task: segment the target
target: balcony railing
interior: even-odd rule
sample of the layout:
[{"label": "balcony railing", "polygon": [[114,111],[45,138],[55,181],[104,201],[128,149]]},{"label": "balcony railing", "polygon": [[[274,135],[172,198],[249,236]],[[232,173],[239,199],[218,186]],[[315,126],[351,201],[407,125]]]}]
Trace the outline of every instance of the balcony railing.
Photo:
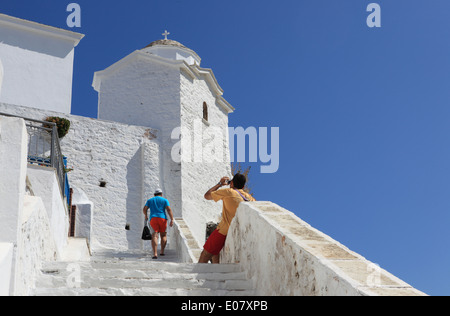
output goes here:
[{"label": "balcony railing", "polygon": [[65,188],[65,174],[63,157],[61,150],[56,123],[49,122],[32,119],[15,115],[8,114],[0,112],[0,116],[16,117],[24,119],[27,128],[28,138],[28,163],[48,167],[53,167],[56,171],[62,196],[66,197]]}]

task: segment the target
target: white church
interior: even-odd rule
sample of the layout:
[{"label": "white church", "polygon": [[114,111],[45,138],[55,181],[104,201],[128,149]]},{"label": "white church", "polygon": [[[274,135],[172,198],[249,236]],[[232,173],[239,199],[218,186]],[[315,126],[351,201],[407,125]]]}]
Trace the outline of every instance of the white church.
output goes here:
[{"label": "white church", "polygon": [[[201,67],[201,58],[195,51],[168,37],[169,33],[143,48],[130,48],[130,54],[107,68],[93,74],[92,86],[98,93],[98,119],[71,115],[73,64],[76,46],[82,45],[82,34],[0,14],[0,157],[4,163],[0,165],[0,295],[235,295],[344,295],[367,296],[390,295],[426,295],[304,222],[293,213],[271,202],[242,203],[233,221],[219,266],[196,264],[204,243],[208,223],[220,221],[222,205],[204,199],[203,194],[223,176],[231,174],[227,116],[236,111],[226,100],[212,70]],[[151,261],[150,244],[140,239],[145,220],[141,209],[157,187],[161,188],[171,204],[177,222],[169,232],[170,256],[163,262]],[[60,117],[70,121],[69,133],[60,140],[52,127],[41,123],[46,117]],[[61,165],[62,154],[67,158],[67,181]],[[132,277],[138,282],[126,283]]]}]

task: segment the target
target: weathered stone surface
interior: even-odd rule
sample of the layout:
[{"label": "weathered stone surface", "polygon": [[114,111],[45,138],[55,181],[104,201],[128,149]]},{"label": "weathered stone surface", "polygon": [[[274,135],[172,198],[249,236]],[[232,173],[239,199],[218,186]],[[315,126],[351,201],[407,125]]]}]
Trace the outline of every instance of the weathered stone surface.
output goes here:
[{"label": "weathered stone surface", "polygon": [[179,295],[200,296],[241,296],[254,295],[253,282],[247,279],[246,273],[242,271],[239,265],[231,264],[212,265],[206,264],[189,264],[177,262],[177,256],[175,252],[169,250],[164,258],[160,257],[159,261],[152,260],[150,255],[136,252],[131,252],[119,254],[101,253],[95,254],[89,262],[50,262],[44,265],[41,275],[37,283],[37,288],[33,291],[33,295],[41,295],[50,296],[54,295],[69,296],[75,295],[90,296],[121,296],[166,295],[175,296]]},{"label": "weathered stone surface", "polygon": [[290,212],[270,202],[250,202],[241,204],[232,223],[222,255],[222,261],[229,263],[240,263],[254,281],[256,285],[256,293],[262,295],[334,296],[397,295],[425,295],[336,241],[312,227]]}]

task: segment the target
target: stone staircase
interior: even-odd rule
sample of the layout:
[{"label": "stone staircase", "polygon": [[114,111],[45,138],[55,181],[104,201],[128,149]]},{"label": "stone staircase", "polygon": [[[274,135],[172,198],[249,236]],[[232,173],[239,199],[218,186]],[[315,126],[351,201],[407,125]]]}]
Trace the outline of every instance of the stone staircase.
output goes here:
[{"label": "stone staircase", "polygon": [[33,296],[251,296],[255,294],[252,280],[247,280],[246,274],[238,264],[222,264],[218,265],[206,264],[189,264],[177,262],[177,255],[172,251],[166,249],[166,256],[153,260],[150,254],[136,253],[112,253],[106,252],[94,254],[89,262],[50,262],[44,264],[36,284],[36,288],[33,292]]}]

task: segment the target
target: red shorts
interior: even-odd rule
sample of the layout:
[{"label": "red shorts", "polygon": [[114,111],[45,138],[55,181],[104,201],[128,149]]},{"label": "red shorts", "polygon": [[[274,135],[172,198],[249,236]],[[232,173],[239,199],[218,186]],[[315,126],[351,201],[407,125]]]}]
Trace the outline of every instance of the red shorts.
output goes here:
[{"label": "red shorts", "polygon": [[219,255],[225,244],[226,238],[227,236],[223,235],[216,229],[210,236],[206,242],[204,246],[204,250],[213,255]]},{"label": "red shorts", "polygon": [[165,233],[167,228],[167,219],[160,218],[156,217],[155,217],[151,219],[150,224],[153,229],[156,233]]}]

